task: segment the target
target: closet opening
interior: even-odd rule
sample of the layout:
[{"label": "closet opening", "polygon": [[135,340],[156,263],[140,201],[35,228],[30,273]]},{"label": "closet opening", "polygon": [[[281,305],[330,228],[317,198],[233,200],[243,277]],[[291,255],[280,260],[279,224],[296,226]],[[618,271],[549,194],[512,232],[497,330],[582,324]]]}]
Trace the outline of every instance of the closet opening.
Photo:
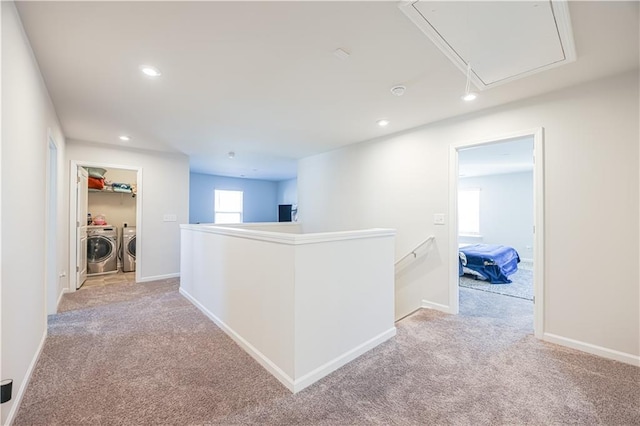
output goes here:
[{"label": "closet opening", "polygon": [[75,166],[75,176],[72,193],[76,196],[72,200],[74,214],[72,248],[75,255],[71,257],[75,262],[75,279],[71,285],[71,291],[90,286],[101,286],[125,282],[136,282],[139,275],[139,248],[141,222],[140,206],[140,181],[141,169],[77,162]]}]

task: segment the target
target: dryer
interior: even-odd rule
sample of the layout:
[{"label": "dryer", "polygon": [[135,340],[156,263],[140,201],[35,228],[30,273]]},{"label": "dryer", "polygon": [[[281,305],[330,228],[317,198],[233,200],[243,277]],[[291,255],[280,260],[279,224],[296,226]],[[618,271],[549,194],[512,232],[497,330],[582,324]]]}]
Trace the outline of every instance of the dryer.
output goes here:
[{"label": "dryer", "polygon": [[122,229],[122,260],[123,272],[132,272],[136,270],[136,227],[126,227]]},{"label": "dryer", "polygon": [[87,275],[93,275],[117,272],[117,228],[109,226],[87,226]]}]

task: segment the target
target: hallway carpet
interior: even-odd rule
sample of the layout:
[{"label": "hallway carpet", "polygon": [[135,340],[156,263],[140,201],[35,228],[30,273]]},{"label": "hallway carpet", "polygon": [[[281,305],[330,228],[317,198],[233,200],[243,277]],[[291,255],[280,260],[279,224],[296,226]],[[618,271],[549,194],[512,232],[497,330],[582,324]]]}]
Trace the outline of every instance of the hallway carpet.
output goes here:
[{"label": "hallway carpet", "polygon": [[[87,288],[64,296],[60,313],[49,318],[49,335],[17,415],[14,425],[369,425],[507,425],[580,424],[625,425],[640,424],[640,369],[536,340],[531,333],[532,305],[529,301],[461,288],[461,314],[456,316],[424,309],[398,323],[398,335],[294,396],[177,292],[177,279],[143,284],[126,283]],[[513,318],[509,323],[503,319],[505,312]]]}]

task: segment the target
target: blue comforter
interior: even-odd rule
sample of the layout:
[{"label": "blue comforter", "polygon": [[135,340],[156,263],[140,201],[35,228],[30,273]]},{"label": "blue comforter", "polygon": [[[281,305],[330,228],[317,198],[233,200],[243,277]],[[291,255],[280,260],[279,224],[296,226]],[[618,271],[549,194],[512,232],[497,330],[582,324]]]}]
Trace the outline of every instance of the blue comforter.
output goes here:
[{"label": "blue comforter", "polygon": [[517,271],[517,265],[520,261],[519,255],[515,249],[509,246],[480,244],[476,244],[460,248],[459,269],[461,276],[463,273],[463,266],[475,271],[488,281],[494,284],[504,284],[513,282],[507,277]]}]

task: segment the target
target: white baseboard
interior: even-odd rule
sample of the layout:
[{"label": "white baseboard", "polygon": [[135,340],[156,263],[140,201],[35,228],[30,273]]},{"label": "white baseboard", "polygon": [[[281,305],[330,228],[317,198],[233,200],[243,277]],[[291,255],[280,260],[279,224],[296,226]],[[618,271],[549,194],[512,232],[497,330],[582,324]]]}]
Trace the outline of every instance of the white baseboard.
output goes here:
[{"label": "white baseboard", "polygon": [[440,311],[451,314],[452,312],[449,306],[428,301],[423,299],[421,307],[424,308],[428,309],[432,309]]},{"label": "white baseboard", "polygon": [[548,342],[575,349],[605,358],[614,360],[640,367],[640,356],[630,354],[583,342],[549,333],[543,333],[543,340]]},{"label": "white baseboard", "polygon": [[60,293],[56,304],[56,311],[57,313],[57,309],[62,299],[63,295],[69,292],[68,288],[66,287],[64,287]]},{"label": "white baseboard", "polygon": [[38,348],[26,372],[24,379],[21,384],[18,390],[12,398],[13,403],[9,412],[6,419],[5,425],[11,425],[17,412],[20,405],[23,397],[31,378],[33,371],[42,352],[47,335],[47,329],[46,327]]},{"label": "white baseboard", "polygon": [[180,273],[172,273],[174,274],[169,274],[153,276],[146,277],[142,277],[136,282],[147,282],[163,280],[173,278],[178,278],[180,277]]},{"label": "white baseboard", "polygon": [[179,292],[206,315],[210,319],[230,337],[246,352],[260,364],[264,368],[292,392],[296,392],[294,380],[269,359],[238,334],[214,314],[201,304],[180,286]]},{"label": "white baseboard", "polygon": [[380,334],[330,361],[310,372],[295,380],[293,393],[296,393],[300,391],[326,376],[380,344],[396,335],[396,326]]}]

